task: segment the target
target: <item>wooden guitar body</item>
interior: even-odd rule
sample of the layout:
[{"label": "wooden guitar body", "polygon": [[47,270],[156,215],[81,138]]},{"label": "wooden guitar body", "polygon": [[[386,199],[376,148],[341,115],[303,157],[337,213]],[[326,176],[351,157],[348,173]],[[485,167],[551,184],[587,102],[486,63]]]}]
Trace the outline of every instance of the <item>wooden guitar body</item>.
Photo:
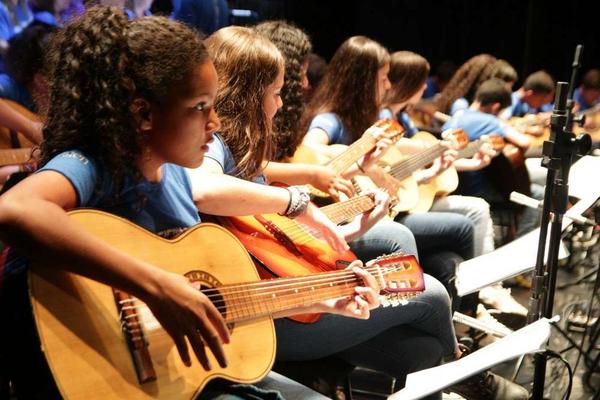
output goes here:
[{"label": "wooden guitar body", "polygon": [[[55,269],[48,274],[41,268],[36,268],[30,279],[33,310],[43,350],[62,395],[66,399],[193,399],[210,379],[220,377],[240,382],[255,382],[268,374],[274,360],[276,347],[273,322],[269,317],[249,323],[237,322],[231,328],[231,343],[224,346],[229,362],[227,369],[220,368],[214,357],[208,354],[214,370],[206,372],[197,361],[188,368],[182,363],[172,340],[160,327],[151,328],[151,324],[146,324],[146,338],[149,344],[148,348],[157,379],[139,385],[128,347],[121,328],[122,324],[111,288],[95,281],[65,272],[59,274]],[[205,287],[259,279],[251,258],[238,241],[225,228],[212,224],[201,224],[174,240],[164,240],[123,219],[99,212],[85,210],[71,213],[72,218],[92,233],[125,252],[175,273],[185,274]],[[151,314],[147,308],[137,315]]]},{"label": "wooden guitar body", "polygon": [[[174,343],[145,304],[123,292],[86,278],[64,271],[61,265],[40,262],[33,265],[30,274],[30,294],[34,318],[44,353],[61,394],[64,399],[194,399],[212,378],[221,378],[246,383],[258,381],[269,372],[275,357],[276,343],[272,315],[325,300],[352,296],[362,280],[350,271],[334,271],[303,277],[260,280],[249,255],[238,240],[224,228],[213,224],[199,224],[172,240],[161,238],[120,217],[94,210],[78,210],[69,213],[74,222],[100,239],[131,256],[151,263],[170,272],[183,275],[217,307],[230,330],[230,343],[223,346],[229,365],[222,369],[208,350],[208,356],[213,369],[207,373],[197,361],[187,368],[181,361]],[[424,290],[423,273],[414,256],[394,254],[377,259],[367,270],[380,282],[381,294],[394,305]]]},{"label": "wooden guitar body", "polygon": [[[13,131],[5,127],[0,126],[0,149],[32,148],[36,145],[26,138],[22,133]],[[40,121],[39,117],[21,105],[11,100],[5,99],[2,100],[14,110],[18,112],[25,117],[34,121]]]},{"label": "wooden guitar body", "polygon": [[[446,170],[426,184],[418,184],[418,203],[409,211],[412,213],[421,213],[429,211],[435,199],[453,192],[457,189],[459,181],[458,173],[455,168],[451,166]],[[429,143],[432,145],[438,142],[437,138],[427,132],[419,132],[413,137],[419,140]]]},{"label": "wooden guitar body", "polygon": [[283,277],[308,275],[320,272],[343,268],[352,261],[357,259],[350,249],[340,254],[334,250],[322,239],[318,238],[319,233],[307,226],[276,214],[258,216],[228,217],[222,219],[223,225],[231,231],[242,243],[251,255],[276,276]]}]

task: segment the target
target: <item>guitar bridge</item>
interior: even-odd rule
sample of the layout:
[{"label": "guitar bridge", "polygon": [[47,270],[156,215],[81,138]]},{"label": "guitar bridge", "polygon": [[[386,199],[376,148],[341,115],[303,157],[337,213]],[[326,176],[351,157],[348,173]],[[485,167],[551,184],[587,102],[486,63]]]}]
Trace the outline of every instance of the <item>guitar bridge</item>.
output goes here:
[{"label": "guitar bridge", "polygon": [[148,343],[144,334],[143,327],[140,321],[141,319],[136,310],[136,299],[124,292],[114,289],[113,290],[115,301],[120,316],[122,332],[123,332],[127,346],[130,352],[138,380],[140,384],[156,381],[157,377],[148,348]]},{"label": "guitar bridge", "polygon": [[301,257],[302,253],[295,245],[289,237],[276,225],[272,222],[267,220],[261,215],[257,215],[253,217],[259,222],[273,235],[276,240],[280,243],[289,251],[296,256]]}]

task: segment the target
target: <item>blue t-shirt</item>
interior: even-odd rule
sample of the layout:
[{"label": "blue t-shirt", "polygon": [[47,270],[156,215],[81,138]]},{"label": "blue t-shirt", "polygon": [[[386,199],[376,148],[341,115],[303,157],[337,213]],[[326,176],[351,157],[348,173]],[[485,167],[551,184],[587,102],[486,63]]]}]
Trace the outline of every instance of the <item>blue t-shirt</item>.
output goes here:
[{"label": "blue t-shirt", "polygon": [[521,117],[527,114],[536,114],[541,112],[545,112],[552,111],[553,105],[552,103],[548,103],[544,104],[538,108],[532,108],[524,101],[522,99],[518,92],[513,92],[511,96],[511,105],[501,114],[502,118],[507,119],[514,117]]},{"label": "blue t-shirt", "polygon": [[452,118],[445,123],[442,128],[443,130],[457,128],[463,129],[467,134],[471,141],[476,140],[487,134],[496,133],[503,138],[510,128],[498,118],[491,114],[481,112],[475,110],[467,109],[465,111],[452,116]]},{"label": "blue t-shirt", "polygon": [[348,145],[352,144],[352,138],[350,132],[347,131],[338,115],[334,113],[328,112],[318,114],[313,118],[309,126],[308,131],[312,129],[319,128],[326,132],[329,139],[328,144],[341,144]]},{"label": "blue t-shirt", "polygon": [[[240,178],[235,160],[231,151],[220,134],[214,134],[214,140],[208,145],[209,149],[205,154],[205,157],[209,158],[217,162],[221,167],[224,173],[228,175]],[[264,174],[260,174],[252,179],[253,182],[261,184],[266,184],[267,182]]]},{"label": "blue t-shirt", "polygon": [[467,99],[463,97],[460,97],[453,102],[450,109],[450,114],[451,116],[462,110],[467,110],[469,107],[469,103]]},{"label": "blue t-shirt", "polygon": [[396,119],[401,125],[405,130],[403,137],[410,138],[414,136],[418,131],[416,126],[410,117],[409,114],[403,111],[394,116],[392,112],[389,108],[382,108],[379,113],[379,119]]},{"label": "blue t-shirt", "polygon": [[31,111],[35,113],[35,107],[32,100],[30,95],[27,89],[15,81],[13,78],[6,74],[0,74],[0,98],[8,99],[16,102],[22,105]]},{"label": "blue t-shirt", "polygon": [[18,4],[14,9],[14,16],[11,17],[11,13],[3,2],[0,2],[0,39],[8,41],[10,39],[16,34],[20,33],[33,19],[32,14],[27,3]]},{"label": "blue t-shirt", "polygon": [[[127,177],[118,198],[115,199],[112,178],[92,160],[79,151],[74,150],[58,154],[37,172],[55,171],[66,177],[74,187],[78,198],[77,207],[86,207],[100,209],[125,218],[150,231],[170,238],[201,221],[192,196],[191,182],[184,168],[171,164],[163,164],[161,181],[154,183],[144,180],[132,185],[132,179]],[[26,271],[27,263],[12,250],[3,269],[3,279]]]},{"label": "blue t-shirt", "polygon": [[[493,115],[474,110],[469,109],[453,115],[451,119],[444,124],[442,128],[443,130],[455,128],[462,128],[467,134],[471,142],[480,138],[484,135],[495,133],[503,138],[510,128],[498,118]],[[466,171],[460,173],[460,185],[459,187],[461,194],[477,196],[481,194],[483,188],[486,184],[486,177],[484,171]]]},{"label": "blue t-shirt", "polygon": [[424,92],[422,97],[425,99],[434,97],[438,92],[439,94],[439,89],[432,79],[430,75],[426,80],[427,87],[426,88]]}]

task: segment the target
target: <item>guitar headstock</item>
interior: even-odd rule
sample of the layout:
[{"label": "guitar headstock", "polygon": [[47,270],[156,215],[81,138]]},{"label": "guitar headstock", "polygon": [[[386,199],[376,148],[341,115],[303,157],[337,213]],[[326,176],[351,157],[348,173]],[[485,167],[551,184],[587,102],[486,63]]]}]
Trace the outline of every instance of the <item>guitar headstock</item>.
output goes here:
[{"label": "guitar headstock", "polygon": [[385,136],[395,142],[403,137],[405,130],[402,126],[397,120],[391,119],[382,119],[375,122],[366,132],[373,128],[377,128],[381,129],[385,132]]},{"label": "guitar headstock", "polygon": [[443,132],[442,133],[442,138],[447,141],[451,143],[453,149],[458,150],[462,149],[468,145],[469,141],[469,137],[463,129],[456,128],[452,129],[449,129]]},{"label": "guitar headstock", "polygon": [[505,142],[501,136],[495,133],[490,134],[482,136],[481,138],[482,142],[483,143],[487,145],[493,150],[497,152],[501,150],[505,146]]},{"label": "guitar headstock", "polygon": [[382,256],[369,263],[368,269],[375,277],[382,288],[380,294],[385,297],[383,305],[396,305],[400,302],[405,301],[415,296],[425,290],[423,272],[414,255],[405,254],[400,252]]}]

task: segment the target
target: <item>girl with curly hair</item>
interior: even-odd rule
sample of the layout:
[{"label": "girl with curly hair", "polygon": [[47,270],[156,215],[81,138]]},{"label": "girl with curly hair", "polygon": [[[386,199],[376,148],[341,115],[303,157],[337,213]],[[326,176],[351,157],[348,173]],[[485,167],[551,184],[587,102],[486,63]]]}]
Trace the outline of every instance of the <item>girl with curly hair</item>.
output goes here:
[{"label": "girl with curly hair", "polygon": [[[210,370],[207,348],[223,368],[227,363],[223,345],[229,342],[229,332],[220,313],[206,296],[194,288],[186,278],[130,256],[112,247],[80,227],[67,216],[66,211],[78,207],[94,207],[122,216],[150,231],[169,238],[199,222],[198,204],[210,211],[227,209],[230,215],[245,214],[248,209],[285,214],[290,204],[290,191],[282,188],[236,186],[233,177],[206,177],[201,182],[191,178],[184,167],[195,168],[201,164],[213,135],[221,126],[214,107],[217,90],[217,73],[203,43],[196,33],[180,23],[161,17],[143,17],[130,22],[121,9],[98,6],[59,31],[51,49],[51,100],[41,148],[41,169],[12,188],[0,198],[0,229],[2,241],[12,245],[1,268],[0,317],[2,321],[0,357],[0,396],[7,397],[7,384],[10,380],[18,398],[60,398],[43,354],[30,310],[26,269],[29,261],[44,261],[128,292],[144,302],[173,340],[184,366],[192,363],[189,345],[203,368]],[[366,286],[357,290],[357,296],[344,300],[319,303],[297,310],[301,312],[332,312],[360,318],[368,317],[369,309],[377,305],[374,279],[361,269],[355,267],[354,272],[363,278]],[[197,196],[198,188],[205,185],[216,187],[223,194],[217,201]]]},{"label": "girl with curly hair", "polygon": [[445,114],[454,115],[457,111],[467,109],[474,100],[475,94],[480,85],[484,82],[493,78],[497,78],[505,82],[510,89],[517,79],[517,74],[513,67],[505,60],[498,59],[488,54],[481,54],[471,58],[464,63],[455,73],[448,84],[440,94],[435,103],[437,110]]}]

